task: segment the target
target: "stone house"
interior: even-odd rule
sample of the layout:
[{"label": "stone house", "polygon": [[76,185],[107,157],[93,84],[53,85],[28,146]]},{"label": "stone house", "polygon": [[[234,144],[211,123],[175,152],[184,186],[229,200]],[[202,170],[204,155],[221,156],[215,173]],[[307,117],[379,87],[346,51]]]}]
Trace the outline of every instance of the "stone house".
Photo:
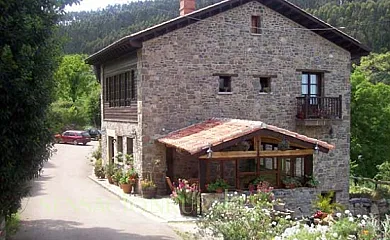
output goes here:
[{"label": "stone house", "polygon": [[351,61],[368,54],[369,50],[356,40],[285,0],[227,0],[196,11],[194,0],[181,0],[179,17],[125,37],[88,57],[86,62],[94,66],[102,87],[102,141],[104,161],[109,161],[119,152],[133,154],[137,171],[143,175],[152,172],[160,194],[167,193],[166,176],[175,179],[180,177],[197,179],[204,190],[207,183],[219,177],[226,179],[233,189],[247,189],[250,181],[261,175],[277,188],[283,186],[282,177],[303,177],[311,175],[320,181],[319,187],[288,190],[281,190],[279,196],[297,200],[290,200],[291,206],[309,204],[316,194],[333,190],[339,203],[348,203],[350,129],[350,81]]}]

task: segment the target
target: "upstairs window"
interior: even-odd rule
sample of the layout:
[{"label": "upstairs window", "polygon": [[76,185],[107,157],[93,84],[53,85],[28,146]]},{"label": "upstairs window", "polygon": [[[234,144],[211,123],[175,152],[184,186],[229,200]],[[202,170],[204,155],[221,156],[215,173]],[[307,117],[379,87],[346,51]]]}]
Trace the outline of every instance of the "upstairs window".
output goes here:
[{"label": "upstairs window", "polygon": [[231,76],[219,76],[219,91],[220,93],[227,92],[232,92],[231,83]]},{"label": "upstairs window", "polygon": [[259,78],[260,84],[260,91],[258,92],[263,93],[270,93],[271,91],[271,78],[269,77],[261,77]]},{"label": "upstairs window", "polygon": [[109,107],[120,107],[129,106],[137,100],[136,92],[137,92],[136,85],[137,87],[136,80],[136,74],[135,69],[127,72],[108,77],[106,77],[104,83],[103,87],[104,101],[109,104]]},{"label": "upstairs window", "polygon": [[261,21],[260,16],[251,16],[251,33],[256,34],[261,34]]},{"label": "upstairs window", "polygon": [[303,73],[302,76],[302,80],[301,87],[302,91],[301,92],[302,96],[306,96],[307,95],[311,97],[317,97],[321,96],[321,74],[317,73]]}]

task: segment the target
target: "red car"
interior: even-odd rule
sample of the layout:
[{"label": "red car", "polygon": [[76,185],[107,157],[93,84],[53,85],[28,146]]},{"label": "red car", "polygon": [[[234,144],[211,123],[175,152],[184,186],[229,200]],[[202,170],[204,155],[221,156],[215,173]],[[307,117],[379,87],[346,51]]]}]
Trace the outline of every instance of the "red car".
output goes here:
[{"label": "red car", "polygon": [[81,143],[84,145],[85,145],[92,140],[88,132],[87,131],[83,131],[68,130],[67,132],[66,130],[63,134],[59,134],[55,135],[56,141],[58,143],[71,143],[75,145]]}]

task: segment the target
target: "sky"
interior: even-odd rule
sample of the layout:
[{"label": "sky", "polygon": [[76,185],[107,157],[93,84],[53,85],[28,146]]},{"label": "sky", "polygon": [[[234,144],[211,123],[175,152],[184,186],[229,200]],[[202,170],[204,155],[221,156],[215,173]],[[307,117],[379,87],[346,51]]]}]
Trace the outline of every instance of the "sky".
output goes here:
[{"label": "sky", "polygon": [[104,8],[108,5],[122,4],[130,2],[130,0],[82,0],[80,3],[80,4],[75,5],[74,3],[72,6],[72,7],[67,6],[65,10],[68,11],[83,11],[96,10],[99,8]]}]

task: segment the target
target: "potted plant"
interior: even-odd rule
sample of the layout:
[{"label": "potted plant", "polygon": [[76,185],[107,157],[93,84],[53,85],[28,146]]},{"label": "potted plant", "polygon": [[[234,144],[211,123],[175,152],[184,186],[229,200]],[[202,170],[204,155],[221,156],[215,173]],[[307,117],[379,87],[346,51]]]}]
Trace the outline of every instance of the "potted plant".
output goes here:
[{"label": "potted plant", "polygon": [[291,189],[296,187],[300,187],[301,185],[301,183],[297,177],[285,177],[282,181],[286,188],[290,188]]},{"label": "potted plant", "polygon": [[154,171],[155,166],[159,164],[160,162],[160,160],[155,160],[153,165],[152,168],[152,172],[149,172],[147,178],[141,180],[141,193],[142,197],[150,199],[151,198],[155,198],[155,197],[157,193],[157,187],[155,183],[153,181],[153,177],[152,175]]},{"label": "potted plant", "polygon": [[196,216],[197,214],[197,204],[199,199],[200,193],[198,188],[196,184],[190,185],[187,180],[183,179],[179,179],[178,182],[177,187],[174,183],[174,189],[172,192],[171,197],[173,201],[179,205],[180,212],[182,215],[191,216]]},{"label": "potted plant", "polygon": [[120,180],[121,187],[124,193],[131,193],[132,188],[135,184],[138,177],[138,175],[133,168],[131,169],[130,169],[122,175],[121,179]]},{"label": "potted plant", "polygon": [[147,179],[142,179],[141,182],[141,194],[143,198],[152,199],[150,198],[155,198],[157,192],[157,188],[155,183],[151,180]]},{"label": "potted plant", "polygon": [[118,152],[116,156],[115,155],[115,159],[116,159],[118,163],[123,163],[124,157],[123,153],[122,152]]},{"label": "potted plant", "polygon": [[[125,163],[126,164],[130,166],[133,166],[134,161],[133,154],[126,154],[124,155]],[[122,158],[123,160],[123,157]]]},{"label": "potted plant", "polygon": [[114,169],[114,165],[112,163],[108,163],[108,165],[107,163],[105,168],[106,172],[106,178],[107,178],[109,183],[112,184],[114,183],[113,178],[114,172],[115,174]]},{"label": "potted plant", "polygon": [[229,184],[226,183],[225,180],[218,178],[216,181],[207,185],[207,190],[211,192],[213,192],[222,193],[224,189],[225,189],[229,188]]},{"label": "potted plant", "polygon": [[314,187],[318,186],[319,182],[313,175],[305,175],[306,181],[305,185],[308,187],[316,188]]},{"label": "potted plant", "polygon": [[121,179],[123,174],[121,169],[120,168],[116,168],[115,170],[114,168],[114,173],[112,177],[113,181],[115,185],[119,185],[120,179]]},{"label": "potted plant", "polygon": [[96,177],[104,179],[105,177],[105,170],[103,166],[102,159],[100,158],[96,160],[94,168],[94,172]]}]

